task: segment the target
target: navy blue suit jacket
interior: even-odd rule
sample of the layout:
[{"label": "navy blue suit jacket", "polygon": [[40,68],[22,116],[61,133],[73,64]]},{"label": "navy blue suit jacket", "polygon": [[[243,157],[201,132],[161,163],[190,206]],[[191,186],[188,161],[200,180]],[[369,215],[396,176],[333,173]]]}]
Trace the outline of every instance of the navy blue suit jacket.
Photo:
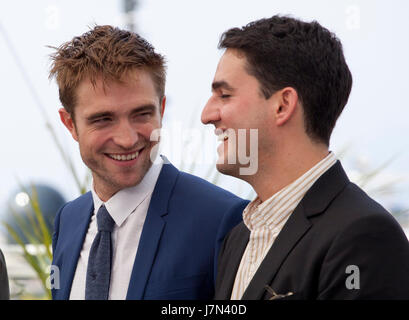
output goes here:
[{"label": "navy blue suit jacket", "polygon": [[[227,232],[242,220],[242,211],[248,202],[202,179],[179,171],[170,164],[164,164],[153,192],[136,255],[129,285],[127,292],[127,299],[211,299],[214,294],[214,284],[218,250]],[[64,205],[56,215],[53,239],[53,265],[59,267],[59,280],[60,288],[52,290],[53,299],[68,299],[77,263],[94,209],[92,196],[90,192]]]}]

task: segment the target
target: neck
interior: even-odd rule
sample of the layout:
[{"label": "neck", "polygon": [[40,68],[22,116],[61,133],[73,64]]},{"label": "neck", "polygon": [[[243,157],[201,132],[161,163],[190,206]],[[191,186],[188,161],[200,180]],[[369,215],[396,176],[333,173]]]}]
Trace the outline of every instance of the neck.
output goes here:
[{"label": "neck", "polygon": [[252,186],[260,199],[263,202],[282,189],[297,179],[305,173],[328,155],[328,147],[324,145],[313,144],[301,144],[294,148],[287,147],[280,151],[277,148],[273,154],[269,153],[265,159],[259,159],[259,167],[257,172],[254,176],[250,177],[248,181]]},{"label": "neck", "polygon": [[93,187],[96,194],[97,194],[101,201],[106,202],[114,195],[119,191],[118,189],[108,188],[104,187],[104,185],[100,183],[97,183],[95,175],[93,175]]}]

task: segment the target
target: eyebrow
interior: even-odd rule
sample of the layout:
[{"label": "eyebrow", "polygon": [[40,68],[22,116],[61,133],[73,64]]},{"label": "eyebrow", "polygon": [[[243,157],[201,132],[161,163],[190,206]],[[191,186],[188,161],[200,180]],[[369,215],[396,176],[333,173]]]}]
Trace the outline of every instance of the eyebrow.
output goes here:
[{"label": "eyebrow", "polygon": [[[114,116],[114,112],[110,111],[103,111],[101,112],[97,112],[90,115],[86,117],[87,122],[88,121],[92,121],[99,118],[110,117]],[[130,113],[133,114],[142,112],[147,111],[155,111],[156,107],[155,105],[151,104],[147,104],[145,105],[139,106],[133,109],[132,109]]]},{"label": "eyebrow", "polygon": [[86,120],[90,122],[96,119],[100,118],[109,117],[113,115],[113,112],[105,111],[104,112],[100,112],[94,113],[86,117]]},{"label": "eyebrow", "polygon": [[212,91],[214,91],[220,88],[225,89],[230,91],[234,91],[234,88],[225,81],[223,80],[219,81],[214,81],[212,84]]},{"label": "eyebrow", "polygon": [[139,106],[135,108],[131,111],[131,114],[143,112],[148,111],[155,111],[157,108],[158,107],[153,104],[148,104],[140,106]]}]

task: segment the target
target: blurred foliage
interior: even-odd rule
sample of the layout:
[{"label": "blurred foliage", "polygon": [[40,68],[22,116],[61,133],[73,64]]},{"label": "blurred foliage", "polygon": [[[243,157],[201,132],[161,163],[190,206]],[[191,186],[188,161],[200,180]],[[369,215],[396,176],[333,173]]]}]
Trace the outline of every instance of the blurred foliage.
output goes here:
[{"label": "blurred foliage", "polygon": [[[47,268],[51,265],[52,257],[52,232],[47,225],[40,207],[36,190],[33,185],[32,188],[31,193],[23,187],[22,188],[26,194],[31,194],[29,202],[32,210],[25,210],[25,215],[26,219],[9,207],[17,224],[18,228],[30,243],[30,245],[26,245],[19,233],[17,229],[7,222],[3,222],[3,224],[9,233],[23,251],[23,257],[29,265],[34,271],[41,283],[44,290],[44,296],[34,298],[51,299],[51,292],[47,283],[48,277]],[[34,296],[27,294],[22,287],[18,294],[20,298],[25,296],[30,297],[34,297]]]},{"label": "blurred foliage", "polygon": [[[30,205],[33,210],[34,214],[27,212],[28,222],[16,213],[18,212],[12,212],[19,228],[25,237],[29,240],[31,247],[25,244],[17,231],[11,224],[4,222],[3,223],[9,233],[22,249],[24,258],[34,271],[41,283],[44,289],[44,297],[36,297],[26,292],[20,283],[16,285],[20,288],[17,296],[22,299],[40,298],[47,299],[51,299],[51,293],[47,286],[48,276],[47,268],[51,265],[52,259],[52,250],[51,246],[52,240],[52,232],[46,224],[46,223],[34,188],[32,194],[29,200]],[[13,43],[12,39],[5,28],[0,21],[0,33],[19,71],[23,81],[28,88],[34,104],[39,110],[44,119],[46,128],[48,129],[52,139],[70,173],[77,187],[80,194],[85,193],[90,180],[90,176],[89,171],[82,183],[78,175],[72,160],[59,140],[58,136],[49,119],[40,95],[36,90]]]},{"label": "blurred foliage", "polygon": [[[13,227],[11,223],[6,222],[2,222],[8,232],[21,249],[23,257],[33,271],[40,282],[44,292],[43,294],[39,296],[27,291],[22,281],[14,280],[14,283],[18,289],[12,298],[23,299],[51,299],[51,295],[49,273],[49,268],[52,262],[52,231],[45,221],[45,216],[44,212],[41,208],[37,192],[35,186],[31,186],[31,192],[20,185],[21,189],[29,196],[29,206],[23,210],[24,214],[16,212],[12,207],[9,207],[13,218],[16,223],[17,227]],[[79,186],[80,193],[85,193],[85,188]],[[29,244],[25,244],[25,239],[19,234],[21,234],[28,240]],[[87,176],[86,180],[90,179]]]}]

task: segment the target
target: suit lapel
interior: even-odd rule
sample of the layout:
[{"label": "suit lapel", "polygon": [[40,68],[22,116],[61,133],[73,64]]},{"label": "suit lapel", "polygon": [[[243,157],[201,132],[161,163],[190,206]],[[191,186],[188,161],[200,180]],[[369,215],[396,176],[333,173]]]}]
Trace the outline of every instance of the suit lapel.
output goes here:
[{"label": "suit lapel", "polygon": [[268,285],[275,276],[281,265],[293,248],[311,226],[310,222],[305,218],[303,207],[299,205],[292,214],[274,242],[271,248],[252,279],[242,297],[243,300],[252,299],[259,300],[265,292],[265,285]]},{"label": "suit lapel", "polygon": [[330,203],[343,189],[349,182],[349,180],[338,160],[334,165],[323,174],[313,185],[293,212],[276,239],[243,295],[242,300],[250,299],[254,300],[261,299],[266,292],[265,286],[271,283],[288,255],[291,251],[307,232],[310,228],[312,224],[309,218],[315,215],[323,213]]},{"label": "suit lapel", "polygon": [[164,159],[164,164],[153,192],[147,214],[136,255],[129,285],[127,295],[127,299],[143,299],[145,289],[155,258],[159,246],[162,233],[166,224],[163,218],[168,212],[168,203],[172,193],[179,171]]},{"label": "suit lapel", "polygon": [[66,229],[73,231],[69,234],[70,238],[69,241],[65,241],[65,246],[58,251],[65,253],[64,254],[62,268],[60,275],[60,290],[56,290],[59,299],[68,299],[70,294],[73,279],[76,269],[78,260],[89,225],[90,220],[93,212],[93,203],[91,193],[90,193],[85,194],[79,203],[74,207],[70,209],[71,212],[66,212],[65,215],[70,217],[66,221],[71,225]]},{"label": "suit lapel", "polygon": [[227,262],[222,264],[223,269],[229,271],[224,273],[220,280],[220,284],[215,284],[217,285],[215,299],[218,300],[229,300],[230,298],[238,268],[247,245],[248,244],[250,232],[244,224],[245,223],[241,223],[238,227],[238,232],[232,234],[232,238],[227,241],[234,244],[228,247],[232,250],[230,252],[224,252],[223,257],[228,257]]}]

